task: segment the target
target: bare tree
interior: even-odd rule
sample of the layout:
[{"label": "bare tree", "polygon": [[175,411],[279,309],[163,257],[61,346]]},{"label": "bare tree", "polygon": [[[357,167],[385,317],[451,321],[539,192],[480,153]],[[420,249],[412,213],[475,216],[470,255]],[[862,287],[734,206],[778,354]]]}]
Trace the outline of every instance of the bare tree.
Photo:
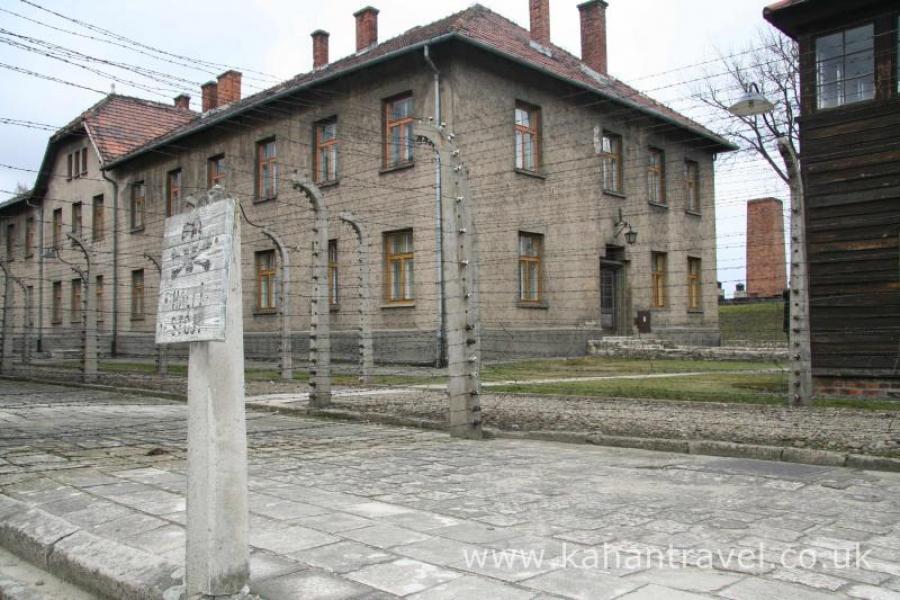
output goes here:
[{"label": "bare tree", "polygon": [[14,190],[17,195],[20,194],[30,191],[30,187],[25,184],[21,182],[18,182],[15,187],[15,190]]},{"label": "bare tree", "polygon": [[[745,51],[727,55],[721,52],[714,72],[703,78],[702,88],[695,93],[699,101],[715,109],[723,118],[725,125],[721,128],[723,135],[741,147],[742,151],[756,153],[763,157],[782,180],[788,183],[788,176],[777,147],[777,137],[787,136],[797,152],[799,145],[798,129],[795,120],[800,111],[799,68],[799,51],[795,42],[771,27],[760,31],[757,42]],[[760,93],[775,105],[773,111],[760,117],[738,117],[728,110],[740,94],[754,84],[758,85]]]}]

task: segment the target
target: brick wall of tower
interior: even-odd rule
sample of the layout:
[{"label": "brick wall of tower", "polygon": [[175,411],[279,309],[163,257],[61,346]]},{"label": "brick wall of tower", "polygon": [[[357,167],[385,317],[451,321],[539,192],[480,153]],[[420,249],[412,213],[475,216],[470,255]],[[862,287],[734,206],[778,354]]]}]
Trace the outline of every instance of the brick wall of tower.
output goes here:
[{"label": "brick wall of tower", "polygon": [[781,295],[786,286],[785,244],[784,239],[783,205],[781,200],[774,198],[763,198],[749,201],[747,207],[747,242],[746,246],[747,286],[747,295],[751,297],[775,297]]}]

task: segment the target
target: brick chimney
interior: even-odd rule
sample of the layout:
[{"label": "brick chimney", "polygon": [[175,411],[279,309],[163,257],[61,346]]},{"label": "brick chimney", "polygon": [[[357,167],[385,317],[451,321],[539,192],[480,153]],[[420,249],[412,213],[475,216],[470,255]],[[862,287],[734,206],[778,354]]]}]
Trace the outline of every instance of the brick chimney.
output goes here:
[{"label": "brick chimney", "polygon": [[783,204],[781,200],[774,198],[762,198],[749,201],[747,205],[746,261],[747,275],[747,296],[761,298],[780,297],[786,285],[786,276]]},{"label": "brick chimney", "polygon": [[174,106],[179,109],[185,110],[189,110],[190,103],[191,97],[186,94],[180,94],[174,98]]},{"label": "brick chimney", "polygon": [[590,0],[577,6],[580,11],[582,60],[586,65],[595,71],[604,75],[608,72],[606,17],[606,9],[608,5],[604,0]]},{"label": "brick chimney", "polygon": [[204,113],[217,107],[218,102],[217,99],[218,96],[217,83],[213,81],[209,81],[201,86],[202,96],[202,111]]},{"label": "brick chimney", "polygon": [[363,51],[377,44],[378,37],[377,28],[377,16],[379,12],[375,7],[368,6],[354,13],[356,20],[356,30],[357,52]]},{"label": "brick chimney", "polygon": [[543,47],[548,48],[550,44],[550,19],[549,0],[529,0],[530,8],[530,35],[532,40]]},{"label": "brick chimney", "polygon": [[318,70],[328,65],[329,61],[329,33],[321,29],[314,31],[311,35],[313,42],[313,66],[314,70]]},{"label": "brick chimney", "polygon": [[229,70],[218,76],[217,106],[224,106],[240,100],[241,98],[241,84],[242,74],[234,70]]}]

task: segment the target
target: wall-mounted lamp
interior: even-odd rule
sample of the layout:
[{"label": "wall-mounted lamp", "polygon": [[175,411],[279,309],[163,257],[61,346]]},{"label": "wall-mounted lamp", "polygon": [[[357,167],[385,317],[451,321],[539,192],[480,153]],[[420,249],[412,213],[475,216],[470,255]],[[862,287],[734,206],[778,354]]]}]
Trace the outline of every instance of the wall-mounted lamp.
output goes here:
[{"label": "wall-mounted lamp", "polygon": [[620,207],[617,221],[615,224],[615,232],[614,237],[618,237],[625,231],[625,240],[630,245],[634,245],[637,239],[638,233],[634,231],[630,223],[626,222],[623,217],[622,212]]}]

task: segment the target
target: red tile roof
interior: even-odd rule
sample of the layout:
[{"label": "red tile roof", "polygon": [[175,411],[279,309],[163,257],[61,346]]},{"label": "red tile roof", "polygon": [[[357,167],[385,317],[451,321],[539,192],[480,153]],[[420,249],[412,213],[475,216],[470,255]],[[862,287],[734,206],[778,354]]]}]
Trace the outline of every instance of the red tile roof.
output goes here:
[{"label": "red tile roof", "polygon": [[106,163],[122,156],[190,121],[197,117],[197,113],[150,101],[126,96],[111,95],[81,115],[83,122],[100,155],[102,162]]},{"label": "red tile roof", "polygon": [[730,150],[736,148],[725,139],[685,116],[641,93],[613,77],[596,73],[587,68],[578,58],[559,47],[551,44],[551,56],[532,46],[528,30],[481,5],[476,4],[469,8],[424,26],[416,27],[365,52],[355,54],[333,62],[323,69],[302,74],[242,100],[208,113],[158,138],[148,145],[134,150],[113,162],[122,162],[146,151],[212,126],[240,113],[286,95],[422,46],[452,39],[462,40],[567,81],[618,102],[655,116],[713,142],[716,150]]}]

